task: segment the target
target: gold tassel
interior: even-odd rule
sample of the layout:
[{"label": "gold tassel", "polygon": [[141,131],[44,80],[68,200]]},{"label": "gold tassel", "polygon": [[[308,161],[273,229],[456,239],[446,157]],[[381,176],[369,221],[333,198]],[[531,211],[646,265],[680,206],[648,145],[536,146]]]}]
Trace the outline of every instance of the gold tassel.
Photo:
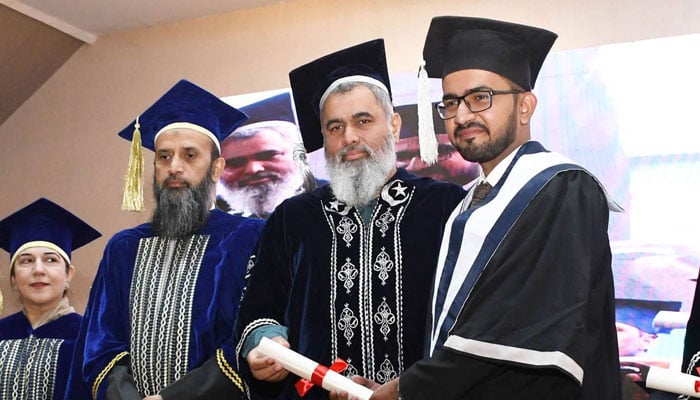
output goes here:
[{"label": "gold tassel", "polygon": [[144,166],[140,125],[139,121],[137,116],[132,140],[129,163],[127,173],[125,179],[125,184],[123,197],[122,210],[129,211],[135,211],[142,212],[144,208],[143,183],[143,172]]},{"label": "gold tassel", "polygon": [[430,98],[430,83],[425,66],[425,61],[422,62],[419,68],[417,98],[418,130],[420,154],[422,161],[428,165],[432,165],[437,161],[438,155],[438,143],[435,134],[433,119],[432,104]]}]

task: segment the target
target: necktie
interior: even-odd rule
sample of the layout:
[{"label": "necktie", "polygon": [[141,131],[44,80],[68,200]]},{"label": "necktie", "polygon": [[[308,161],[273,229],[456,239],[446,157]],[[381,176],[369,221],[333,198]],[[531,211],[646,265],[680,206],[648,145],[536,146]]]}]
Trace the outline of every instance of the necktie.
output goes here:
[{"label": "necktie", "polygon": [[472,208],[478,205],[483,201],[493,188],[488,182],[485,181],[479,184],[478,184],[474,191],[471,202],[469,208]]}]

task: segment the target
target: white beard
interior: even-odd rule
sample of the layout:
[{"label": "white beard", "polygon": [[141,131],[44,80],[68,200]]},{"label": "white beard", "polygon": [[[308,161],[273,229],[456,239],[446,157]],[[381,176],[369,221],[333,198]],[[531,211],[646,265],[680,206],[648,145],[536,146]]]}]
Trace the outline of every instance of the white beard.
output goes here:
[{"label": "white beard", "polygon": [[217,182],[217,195],[227,202],[230,207],[232,212],[239,212],[245,215],[255,215],[265,218],[271,214],[277,206],[283,201],[301,192],[301,188],[303,181],[303,177],[299,174],[295,173],[286,178],[264,184],[230,188],[221,181]]},{"label": "white beard", "polygon": [[[329,157],[326,153],[326,168],[332,190],[337,199],[352,207],[360,207],[369,204],[379,193],[382,187],[386,184],[389,174],[396,164],[396,156],[393,135],[388,134],[381,149],[373,150],[363,145],[354,146],[354,148],[348,147],[338,152],[335,157]],[[342,161],[342,156],[351,149],[361,149],[368,152],[369,156],[360,160],[350,161]]]}]

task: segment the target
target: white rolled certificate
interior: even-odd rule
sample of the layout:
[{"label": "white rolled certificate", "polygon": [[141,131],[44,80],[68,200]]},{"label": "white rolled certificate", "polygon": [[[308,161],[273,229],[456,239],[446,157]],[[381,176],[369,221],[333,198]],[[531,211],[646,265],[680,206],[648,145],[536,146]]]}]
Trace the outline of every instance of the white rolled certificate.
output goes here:
[{"label": "white rolled certificate", "polygon": [[700,398],[700,378],[692,375],[674,371],[650,365],[646,380],[646,387],[654,389],[666,391],[672,393],[680,394],[696,398]]},{"label": "white rolled certificate", "polygon": [[351,398],[356,398],[362,400],[368,400],[374,391],[356,383],[342,375],[321,365],[294,351],[289,349],[270,339],[263,337],[256,349],[262,353],[273,358],[286,369],[296,375],[328,390],[343,391],[347,392]]}]

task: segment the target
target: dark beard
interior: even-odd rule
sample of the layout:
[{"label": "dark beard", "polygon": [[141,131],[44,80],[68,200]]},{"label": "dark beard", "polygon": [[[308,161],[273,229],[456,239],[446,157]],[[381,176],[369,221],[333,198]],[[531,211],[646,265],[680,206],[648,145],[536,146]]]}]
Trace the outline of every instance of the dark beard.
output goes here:
[{"label": "dark beard", "polygon": [[[508,125],[505,128],[503,134],[495,140],[478,146],[470,144],[457,148],[462,157],[466,160],[473,162],[482,163],[490,161],[496,158],[506,150],[516,139],[517,116],[514,110],[510,116]],[[483,125],[477,122],[472,122],[463,127],[479,126],[482,129],[491,137],[490,131]]]},{"label": "dark beard", "polygon": [[152,217],[152,229],[157,236],[176,239],[187,237],[198,231],[207,221],[212,203],[212,194],[214,186],[212,179],[211,169],[201,183],[195,186],[173,189],[167,187],[167,183],[170,177],[165,181],[161,189],[154,178],[153,189],[157,204]]}]

